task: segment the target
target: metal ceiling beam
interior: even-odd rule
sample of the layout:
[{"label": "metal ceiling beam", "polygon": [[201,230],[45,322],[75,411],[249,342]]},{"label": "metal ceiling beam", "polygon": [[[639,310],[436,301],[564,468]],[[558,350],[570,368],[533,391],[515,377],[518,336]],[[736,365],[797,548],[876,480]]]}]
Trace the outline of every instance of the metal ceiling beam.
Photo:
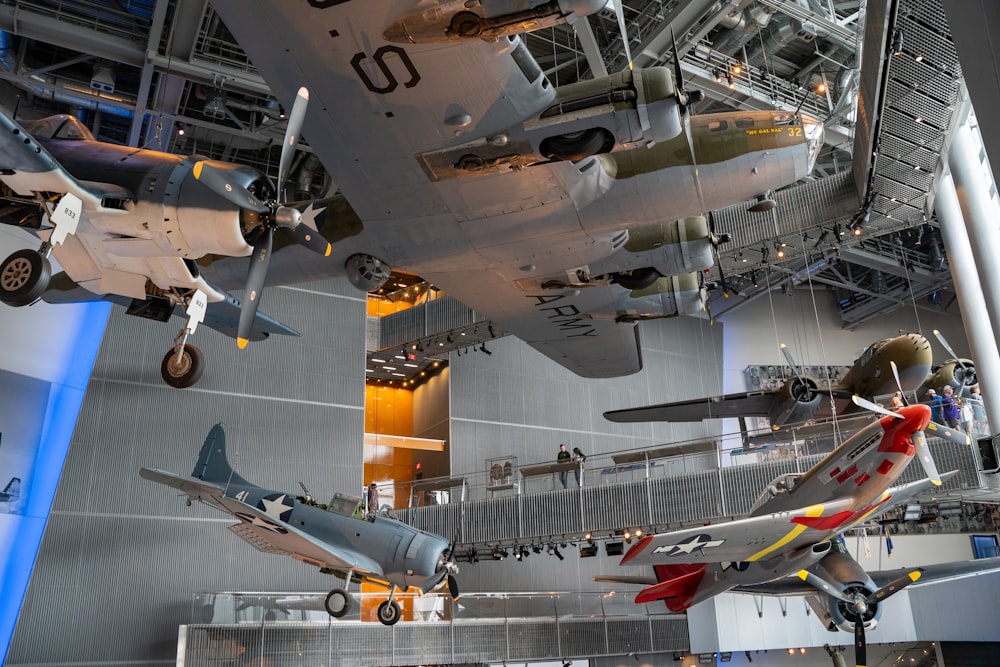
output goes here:
[{"label": "metal ceiling beam", "polygon": [[892,257],[872,252],[857,246],[847,246],[840,249],[841,258],[852,263],[878,270],[884,273],[926,284],[941,284],[940,273],[932,272],[917,266],[909,269],[901,265],[899,257]]},{"label": "metal ceiling beam", "polygon": [[145,52],[143,44],[62,20],[54,20],[52,16],[37,13],[18,5],[0,4],[0,29],[6,30],[16,35],[63,47],[102,58],[139,67],[145,62]]},{"label": "metal ceiling beam", "polygon": [[854,51],[857,47],[857,34],[854,30],[830,20],[803,7],[792,0],[759,0],[761,4],[772,8],[800,21],[808,21],[814,24],[819,32],[842,47]]}]

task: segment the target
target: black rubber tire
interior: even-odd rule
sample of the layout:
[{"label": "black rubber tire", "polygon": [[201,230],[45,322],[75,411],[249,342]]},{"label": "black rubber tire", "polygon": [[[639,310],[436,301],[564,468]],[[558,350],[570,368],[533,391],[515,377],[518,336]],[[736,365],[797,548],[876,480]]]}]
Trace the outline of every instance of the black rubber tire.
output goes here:
[{"label": "black rubber tire", "polygon": [[185,344],[180,364],[176,360],[177,356],[176,352],[172,347],[165,355],[161,363],[161,375],[166,384],[172,387],[180,389],[193,386],[201,377],[204,369],[203,356],[200,349],[190,344]]},{"label": "black rubber tire", "polygon": [[645,267],[626,272],[614,273],[614,279],[617,284],[629,290],[641,290],[646,288],[653,284],[661,275],[655,268],[649,267]]},{"label": "black rubber tire", "polygon": [[17,307],[29,305],[38,300],[48,287],[51,276],[51,267],[48,260],[35,250],[29,249],[23,249],[9,255],[0,266],[0,301],[10,306]]},{"label": "black rubber tire", "polygon": [[394,625],[401,619],[401,609],[395,601],[387,600],[379,605],[377,612],[378,619],[383,625],[390,626]]},{"label": "black rubber tire", "polygon": [[326,597],[324,605],[329,615],[335,618],[341,618],[347,615],[351,610],[353,598],[346,590],[337,588],[330,591]]},{"label": "black rubber tire", "polygon": [[592,128],[579,132],[549,137],[542,141],[540,149],[544,156],[553,160],[576,161],[582,160],[604,150],[610,139],[609,133],[602,128]]}]

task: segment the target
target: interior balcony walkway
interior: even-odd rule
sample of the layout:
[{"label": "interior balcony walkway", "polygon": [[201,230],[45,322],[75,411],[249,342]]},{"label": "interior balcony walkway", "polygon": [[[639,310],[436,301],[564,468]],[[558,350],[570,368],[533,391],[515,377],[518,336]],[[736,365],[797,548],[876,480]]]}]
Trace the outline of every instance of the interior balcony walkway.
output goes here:
[{"label": "interior balcony walkway", "polygon": [[455,603],[446,595],[435,594],[418,597],[401,593],[395,598],[404,609],[404,620],[390,627],[373,620],[377,604],[386,598],[384,593],[359,594],[360,602],[345,619],[331,619],[323,609],[324,594],[277,594],[223,593],[196,595],[194,602],[194,617],[207,622],[180,628],[177,663],[186,667],[214,667],[220,664],[253,664],[270,667],[299,667],[303,665],[334,667],[447,664],[452,665],[513,663],[614,655],[688,652],[688,631],[686,615],[669,613],[662,605],[635,605],[630,595],[591,593],[466,594]]}]

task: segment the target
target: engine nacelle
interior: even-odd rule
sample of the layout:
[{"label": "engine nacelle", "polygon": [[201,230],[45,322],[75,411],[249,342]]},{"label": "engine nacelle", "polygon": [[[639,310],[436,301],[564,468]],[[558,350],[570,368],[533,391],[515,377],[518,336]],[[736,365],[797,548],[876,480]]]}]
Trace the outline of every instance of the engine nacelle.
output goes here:
[{"label": "engine nacelle", "polygon": [[775,395],[774,403],[768,415],[772,428],[776,428],[784,425],[802,422],[811,418],[817,410],[822,400],[816,381],[811,378],[803,377],[801,381],[797,378],[793,378],[784,384]]},{"label": "engine nacelle", "polygon": [[606,5],[606,0],[480,0],[476,3],[463,0],[450,0],[439,2],[419,13],[400,18],[386,29],[384,36],[388,41],[404,44],[428,43],[475,39],[496,40],[505,36],[534,31],[564,23],[573,23],[578,19],[597,12]]},{"label": "engine nacelle", "polygon": [[[253,250],[252,243],[262,226],[259,214],[248,209],[241,209],[217,194],[196,179],[192,171],[192,161],[186,160],[173,167],[172,172],[161,177],[166,183],[162,196],[163,201],[162,222],[150,224],[149,229],[160,231],[164,237],[158,243],[171,251],[193,259],[212,254],[227,256],[249,256]],[[262,199],[269,199],[269,183],[261,173],[251,168],[207,160],[213,168],[225,172],[230,180],[249,189]]]},{"label": "engine nacelle", "polygon": [[588,80],[560,87],[557,91],[555,102],[536,118],[525,123],[524,128],[531,143],[537,146],[540,155],[553,160],[579,160],[594,153],[609,152],[619,147],[633,148],[638,145],[649,145],[674,138],[682,132],[681,114],[671,73],[668,68],[656,67],[647,69],[626,70],[600,79]]},{"label": "engine nacelle", "polygon": [[390,266],[379,258],[365,254],[354,254],[349,257],[345,264],[346,274],[352,285],[365,292],[375,291],[382,287],[389,279],[391,270]]},{"label": "engine nacelle", "polygon": [[695,216],[656,225],[651,225],[628,229],[628,240],[620,250],[589,266],[591,274],[596,275],[633,271],[640,268],[651,267],[663,276],[668,276],[705,270],[713,266],[712,248],[707,220],[702,216]]},{"label": "engine nacelle", "polygon": [[648,319],[654,319],[681,316],[706,316],[705,305],[707,294],[700,284],[697,272],[660,278],[644,289],[631,291],[616,302],[616,320],[622,322],[633,322]]}]

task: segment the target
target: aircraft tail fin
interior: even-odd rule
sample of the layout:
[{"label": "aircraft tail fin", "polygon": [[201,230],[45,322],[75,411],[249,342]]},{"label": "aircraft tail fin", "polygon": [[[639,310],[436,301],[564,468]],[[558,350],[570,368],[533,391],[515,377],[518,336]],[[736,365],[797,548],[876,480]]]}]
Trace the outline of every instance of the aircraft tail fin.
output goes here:
[{"label": "aircraft tail fin", "polygon": [[20,492],[21,479],[18,477],[12,477],[2,492],[8,501],[12,501],[19,498]]},{"label": "aircraft tail fin", "polygon": [[703,577],[707,564],[695,564],[659,565],[653,566],[656,576],[660,583],[644,588],[636,597],[636,603],[647,603],[662,599],[671,612],[681,612],[690,607]]},{"label": "aircraft tail fin", "polygon": [[192,473],[192,477],[208,482],[219,484],[224,486],[230,483],[234,483],[253,486],[234,471],[228,460],[226,452],[226,438],[222,423],[217,423],[210,431],[200,451],[198,460]]}]

